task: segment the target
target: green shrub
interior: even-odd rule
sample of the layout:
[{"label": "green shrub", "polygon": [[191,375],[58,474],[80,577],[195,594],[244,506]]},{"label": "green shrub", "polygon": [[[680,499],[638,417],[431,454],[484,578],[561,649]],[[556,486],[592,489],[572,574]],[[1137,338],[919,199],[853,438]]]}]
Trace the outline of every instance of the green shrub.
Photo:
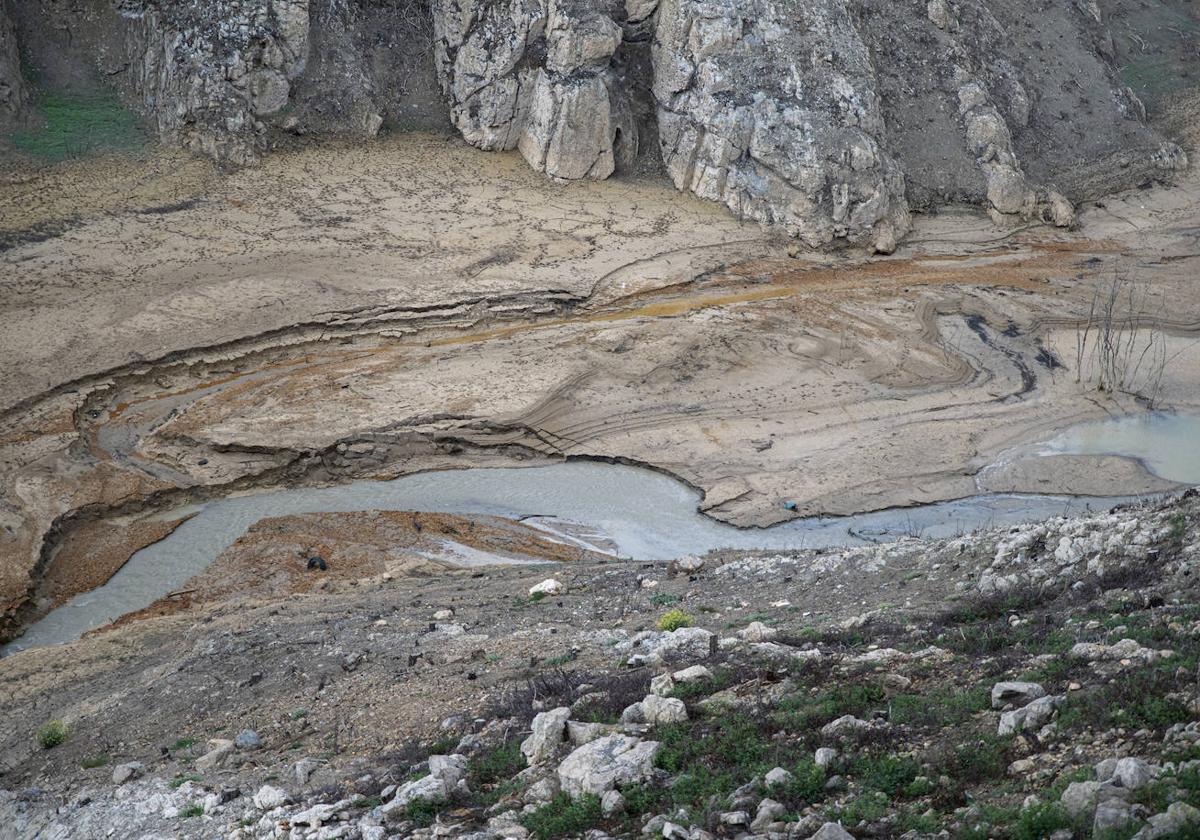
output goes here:
[{"label": "green shrub", "polygon": [[169,784],[173,789],[177,789],[187,782],[198,782],[202,781],[202,777],[195,774],[181,774],[174,777]]},{"label": "green shrub", "polygon": [[406,805],[405,816],[418,827],[429,827],[435,820],[437,815],[444,806],[443,802],[432,802],[421,799],[415,799]]},{"label": "green shrub", "polygon": [[188,805],[179,812],[179,817],[183,819],[197,817],[203,815],[204,811],[203,804],[196,802]]},{"label": "green shrub", "polygon": [[80,764],[83,769],[93,769],[107,765],[111,759],[107,754],[97,754],[90,756],[86,756],[81,760]]},{"label": "green shrub", "polygon": [[877,755],[858,758],[852,765],[851,775],[859,780],[865,788],[884,792],[890,796],[896,794],[914,781],[919,771],[919,763],[912,758],[892,755]]},{"label": "green shrub", "polygon": [[68,729],[66,725],[63,721],[55,719],[49,721],[41,726],[37,733],[37,738],[38,742],[43,749],[50,749],[63,743],[66,739],[68,735]]},{"label": "green shrub", "polygon": [[650,603],[655,606],[666,606],[677,603],[681,600],[681,596],[671,593],[655,593],[650,599]]},{"label": "green shrub", "polygon": [[1061,804],[1052,802],[1037,804],[1022,810],[1013,828],[1012,835],[1016,840],[1043,840],[1060,829],[1073,829],[1073,822]]},{"label": "green shrub", "polygon": [[690,627],[693,625],[693,618],[689,615],[680,609],[676,608],[668,611],[661,616],[656,625],[659,630],[668,632],[683,628]]},{"label": "green shrub", "polygon": [[772,787],[769,792],[770,796],[794,809],[823,800],[825,796],[825,785],[826,779],[824,770],[809,760],[801,760],[791,768],[792,778],[785,784]]},{"label": "green shrub", "polygon": [[511,779],[528,765],[521,749],[521,738],[514,738],[481,755],[474,757],[467,765],[467,781],[471,790],[478,791],[494,803],[517,790],[516,782]]},{"label": "green shrub", "polygon": [[567,793],[560,793],[547,804],[521,818],[521,824],[539,840],[553,840],[557,838],[579,835],[598,824],[602,817],[599,797],[590,794],[573,801]]}]

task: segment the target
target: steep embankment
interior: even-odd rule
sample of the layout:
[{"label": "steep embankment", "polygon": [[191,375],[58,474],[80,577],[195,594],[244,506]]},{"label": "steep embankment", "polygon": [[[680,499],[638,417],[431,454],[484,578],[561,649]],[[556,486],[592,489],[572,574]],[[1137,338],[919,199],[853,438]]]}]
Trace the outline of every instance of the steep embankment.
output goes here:
[{"label": "steep embankment", "polygon": [[[721,554],[667,564],[570,563],[553,571],[561,587],[531,598],[546,571],[514,568],[416,579],[335,580],[288,599],[238,599],[130,624],[66,646],[23,652],[1,664],[0,817],[13,836],[104,836],[112,828],[185,837],[435,837],[516,838],[578,835],[692,837],[811,837],[825,821],[838,821],[855,837],[1043,837],[1066,827],[1086,838],[1114,828],[1141,837],[1186,836],[1200,814],[1196,762],[1197,574],[1200,503],[1194,493],[1170,503],[940,541],[778,555]],[[45,750],[36,734],[51,719],[65,726],[65,741]],[[665,633],[652,629],[670,611],[679,611],[696,626]]]}]

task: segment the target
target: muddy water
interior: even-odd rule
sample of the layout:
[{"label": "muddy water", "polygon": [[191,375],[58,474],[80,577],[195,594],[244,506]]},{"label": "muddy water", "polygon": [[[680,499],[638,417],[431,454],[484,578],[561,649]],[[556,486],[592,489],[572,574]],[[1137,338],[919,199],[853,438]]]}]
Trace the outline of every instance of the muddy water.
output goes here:
[{"label": "muddy water", "polygon": [[1137,459],[1149,471],[1165,479],[1185,484],[1200,484],[1200,416],[1159,413],[1118,417],[1080,425],[1069,430],[1045,444],[1037,454],[1117,455]]},{"label": "muddy water", "polygon": [[588,462],[575,462],[542,467],[513,469],[475,469],[419,474],[384,482],[362,481],[332,488],[294,489],[232,497],[205,505],[165,540],[139,551],[106,585],[78,596],[40,620],[1,652],[66,642],[181,587],[257,521],[266,517],[323,511],[410,510],[537,519],[537,527],[555,532],[555,521],[573,524],[557,531],[563,539],[578,543],[580,530],[596,535],[591,542],[612,544],[620,556],[641,559],[663,559],[720,548],[759,549],[793,549],[851,545],[909,535],[943,537],[985,527],[1104,509],[1122,499],[997,495],[848,517],[800,519],[765,529],[742,530],[715,521],[698,513],[699,493],[665,475],[634,467]]}]

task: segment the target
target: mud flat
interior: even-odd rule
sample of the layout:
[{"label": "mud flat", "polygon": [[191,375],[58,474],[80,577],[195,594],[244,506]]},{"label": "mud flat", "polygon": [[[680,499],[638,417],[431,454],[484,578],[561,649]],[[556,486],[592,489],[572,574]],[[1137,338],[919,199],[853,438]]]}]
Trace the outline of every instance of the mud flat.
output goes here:
[{"label": "mud flat", "polygon": [[[37,616],[43,579],[76,529],[181,509],[250,491],[323,487],[448,469],[529,466],[579,459],[643,465],[685,482],[711,520],[746,527],[936,503],[986,494],[1125,496],[1173,489],[1136,459],[1098,453],[1019,458],[995,468],[1004,453],[1047,441],[1073,424],[1142,412],[1143,380],[1100,393],[1077,341],[1096,295],[1116,281],[1138,283],[1140,310],[1130,329],[1171,360],[1154,378],[1155,403],[1185,413],[1200,407],[1200,299],[1194,290],[1197,181],[1121,196],[1082,209],[1079,230],[1000,230],[980,214],[947,212],[924,220],[894,257],[870,260],[851,254],[787,258],[786,245],[653,182],[553,185],[510,156],[478,153],[436,137],[407,136],[373,144],[278,155],[256,170],[203,179],[188,171],[168,213],[147,213],[140,192],[39,241],[14,237],[2,255],[2,384],[7,407],[0,419],[2,636],[11,636]],[[40,195],[36,225],[70,214],[71,177],[60,172],[32,177],[19,192]],[[1,197],[0,216],[18,232],[25,212],[16,190]],[[107,581],[108,566],[78,584],[88,590]],[[65,196],[56,206],[47,179]]]}]

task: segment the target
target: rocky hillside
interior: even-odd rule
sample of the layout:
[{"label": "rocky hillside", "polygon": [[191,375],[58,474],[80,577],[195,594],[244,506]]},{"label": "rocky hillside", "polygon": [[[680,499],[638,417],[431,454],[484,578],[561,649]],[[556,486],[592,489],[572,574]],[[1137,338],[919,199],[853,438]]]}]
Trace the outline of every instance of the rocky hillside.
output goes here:
[{"label": "rocky hillside", "polygon": [[[848,241],[889,253],[908,229],[910,212],[959,201],[982,205],[1002,221],[1033,219],[1069,226],[1076,200],[1168,175],[1185,164],[1184,152],[1148,127],[1146,109],[1130,81],[1159,101],[1185,84],[1196,58],[1194,14],[1171,1],[1086,0],[1049,4],[1025,0],[909,0],[886,4],[857,0],[205,0],[28,0],[11,10],[30,73],[46,86],[91,76],[118,87],[164,139],[224,160],[244,164],[295,135],[332,132],[371,136],[385,126],[396,129],[452,124],[467,142],[484,149],[518,150],[530,166],[553,178],[571,180],[665,171],[678,188],[726,205],[735,215],[797,237],[810,247]],[[12,60],[11,22],[0,6],[0,110],[22,101],[23,82]]]},{"label": "rocky hillside", "polygon": [[131,624],[67,646],[25,652],[5,661],[0,683],[6,714],[0,725],[0,821],[16,838],[112,836],[351,838],[823,838],[1183,838],[1200,832],[1200,617],[1196,599],[1200,499],[1191,494],[1169,503],[934,542],[909,539],[892,545],[783,555],[721,554],[664,564],[586,563],[561,565],[548,583],[544,570],[510,569],[426,578],[343,582],[285,600],[234,602]]}]

